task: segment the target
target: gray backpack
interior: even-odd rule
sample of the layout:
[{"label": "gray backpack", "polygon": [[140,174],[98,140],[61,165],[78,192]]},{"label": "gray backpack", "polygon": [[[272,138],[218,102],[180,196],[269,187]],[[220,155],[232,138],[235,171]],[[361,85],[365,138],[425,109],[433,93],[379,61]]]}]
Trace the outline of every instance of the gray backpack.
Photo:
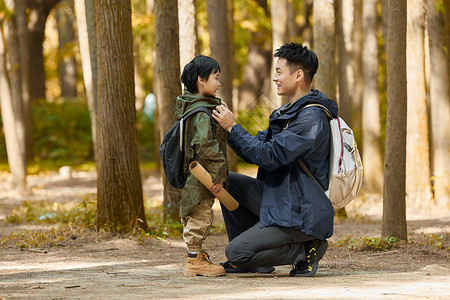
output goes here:
[{"label": "gray backpack", "polygon": [[[328,117],[331,129],[331,136],[332,138],[330,146],[329,165],[329,181],[328,190],[324,191],[329,198],[334,208],[339,209],[344,207],[352,201],[356,197],[360,190],[362,184],[363,174],[363,167],[362,162],[352,130],[340,117],[334,118],[326,107],[320,104],[310,104],[303,107],[301,110],[312,106],[316,106],[321,107]],[[307,175],[311,178],[322,188],[316,179],[309,170],[301,159],[297,159],[298,162]]]}]

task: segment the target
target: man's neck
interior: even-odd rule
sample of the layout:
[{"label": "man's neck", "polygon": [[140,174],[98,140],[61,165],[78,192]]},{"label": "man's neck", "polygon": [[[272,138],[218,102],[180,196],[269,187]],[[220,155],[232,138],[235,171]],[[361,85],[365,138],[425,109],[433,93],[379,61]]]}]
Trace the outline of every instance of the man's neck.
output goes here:
[{"label": "man's neck", "polygon": [[289,98],[289,102],[292,104],[293,103],[298,99],[303,96],[309,93],[311,93],[311,87],[310,86],[303,88],[299,88],[293,96]]}]

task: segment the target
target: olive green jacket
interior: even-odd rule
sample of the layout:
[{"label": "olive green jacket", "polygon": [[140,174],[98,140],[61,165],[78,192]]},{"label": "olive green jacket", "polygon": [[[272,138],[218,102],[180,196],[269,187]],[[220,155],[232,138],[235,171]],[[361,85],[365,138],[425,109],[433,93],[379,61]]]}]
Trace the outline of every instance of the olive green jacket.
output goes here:
[{"label": "olive green jacket", "polygon": [[[215,121],[205,112],[198,112],[189,118],[185,123],[185,157],[184,166],[187,170],[190,164],[196,158],[203,167],[211,174],[213,183],[224,183],[224,187],[227,187],[228,175],[228,168],[226,156],[227,138],[226,131],[221,128],[219,124]],[[193,207],[202,200],[215,198],[213,194],[189,172],[187,178],[185,187],[183,188],[180,206],[180,217],[185,217]],[[184,115],[195,108],[200,106],[204,106],[213,110],[216,106],[221,104],[221,100],[218,98],[200,96],[184,90],[183,95],[177,97],[176,104],[176,116],[178,120]]]}]

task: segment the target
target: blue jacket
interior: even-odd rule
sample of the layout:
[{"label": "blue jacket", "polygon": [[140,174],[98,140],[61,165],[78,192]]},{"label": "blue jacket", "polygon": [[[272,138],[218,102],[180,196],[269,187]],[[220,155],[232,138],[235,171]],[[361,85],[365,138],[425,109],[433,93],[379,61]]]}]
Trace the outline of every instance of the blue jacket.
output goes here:
[{"label": "blue jacket", "polygon": [[[260,214],[260,222],[262,227],[273,226],[279,226],[298,229],[317,238],[322,240],[331,236],[333,232],[334,211],[330,201],[320,188],[302,169],[296,160],[300,157],[325,190],[328,184],[329,150],[331,136],[329,122],[326,115],[320,107],[309,107],[303,110],[299,111],[303,106],[312,103],[320,103],[329,109],[335,118],[337,114],[337,104],[319,91],[313,89],[310,94],[305,95],[292,104],[286,104],[273,112],[269,118],[269,127],[253,136],[238,124],[233,127],[228,138],[228,143],[239,156],[249,163],[258,165],[258,179],[265,181]],[[288,127],[284,129],[287,123]]]}]

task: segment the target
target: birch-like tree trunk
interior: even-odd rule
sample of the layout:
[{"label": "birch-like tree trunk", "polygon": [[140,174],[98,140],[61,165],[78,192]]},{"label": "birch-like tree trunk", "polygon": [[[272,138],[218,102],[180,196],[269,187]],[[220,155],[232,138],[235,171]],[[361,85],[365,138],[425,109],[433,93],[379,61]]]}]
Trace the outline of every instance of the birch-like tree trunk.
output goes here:
[{"label": "birch-like tree trunk", "polygon": [[178,17],[180,26],[179,27],[179,37],[180,59],[180,70],[182,71],[185,65],[191,61],[195,56],[197,52],[197,43],[196,20],[196,9],[194,0],[178,0]]},{"label": "birch-like tree trunk", "polygon": [[[450,78],[447,66],[449,63],[449,54],[445,52],[445,48],[444,15],[442,11],[438,11],[437,5],[439,1],[435,0],[427,0],[427,14],[431,63],[430,82],[430,99],[431,149],[432,175],[432,179],[434,183],[434,197],[437,204],[441,207],[446,208],[450,207],[450,107]],[[450,10],[445,12],[450,15]]]},{"label": "birch-like tree trunk", "polygon": [[[161,141],[165,134],[175,122],[176,97],[181,94],[180,75],[179,32],[177,4],[178,6],[178,0],[155,0],[154,4],[155,14],[156,65],[156,98],[159,115],[159,124]],[[164,175],[163,176],[163,184],[164,188],[163,192],[164,198],[163,202],[165,219],[179,220],[179,205],[181,194],[180,189],[176,189],[171,186]]]},{"label": "birch-like tree trunk", "polygon": [[[23,159],[21,147],[17,130],[15,114],[9,76],[9,72],[7,69],[7,58],[6,39],[5,34],[8,34],[8,23],[3,20],[0,20],[0,106],[7,151],[8,161],[12,178],[11,184],[13,188],[19,192],[23,192],[27,191],[26,166]],[[18,51],[18,49],[8,49],[11,51]]]},{"label": "birch-like tree trunk", "polygon": [[96,135],[97,112],[97,45],[96,32],[95,9],[95,4],[94,0],[81,0],[79,1],[75,1],[75,7],[77,23],[78,35],[80,50],[84,84],[86,93],[87,101],[91,123],[91,129],[94,148],[96,150],[97,133]]},{"label": "birch-like tree trunk", "polygon": [[98,59],[98,118],[97,126],[98,148],[96,160],[98,173],[97,187],[98,193],[96,224],[98,228],[107,228],[113,231],[124,232],[132,231],[138,227],[143,229],[147,227],[144,210],[142,185],[139,164],[136,124],[136,116],[134,86],[133,45],[131,19],[131,1],[123,0],[112,2],[108,0],[96,0],[96,12]]},{"label": "birch-like tree trunk", "polygon": [[387,108],[386,131],[385,169],[383,199],[382,236],[386,237],[393,236],[406,241],[407,237],[405,191],[406,159],[407,97],[406,68],[406,30],[407,8],[406,0],[389,0],[387,13],[388,15],[388,27],[386,48],[387,50]]},{"label": "birch-like tree trunk", "polygon": [[380,115],[378,91],[378,52],[377,37],[376,33],[377,29],[377,14],[376,10],[377,0],[365,0],[363,4],[364,35],[363,48],[363,76],[365,85],[362,106],[363,118],[362,116],[363,158],[365,170],[364,175],[364,184],[367,191],[372,192],[381,193],[383,182],[383,170],[380,143],[380,133],[381,129],[380,122]]},{"label": "birch-like tree trunk", "polygon": [[[289,37],[288,26],[288,0],[271,0],[270,3],[271,16],[272,26],[272,47],[273,51],[274,51],[288,42]],[[270,84],[271,83],[270,95],[269,97],[274,107],[279,108],[285,100],[282,96],[277,95],[277,90],[275,84],[271,81],[275,73],[275,66],[278,58],[274,57],[273,56],[272,61]]]},{"label": "birch-like tree trunk", "polygon": [[431,178],[430,167],[428,127],[427,98],[425,80],[425,4],[423,0],[417,0],[408,2],[407,29],[407,71],[408,101],[407,142],[406,187],[408,203],[421,207],[427,206],[432,198],[431,189]]}]

